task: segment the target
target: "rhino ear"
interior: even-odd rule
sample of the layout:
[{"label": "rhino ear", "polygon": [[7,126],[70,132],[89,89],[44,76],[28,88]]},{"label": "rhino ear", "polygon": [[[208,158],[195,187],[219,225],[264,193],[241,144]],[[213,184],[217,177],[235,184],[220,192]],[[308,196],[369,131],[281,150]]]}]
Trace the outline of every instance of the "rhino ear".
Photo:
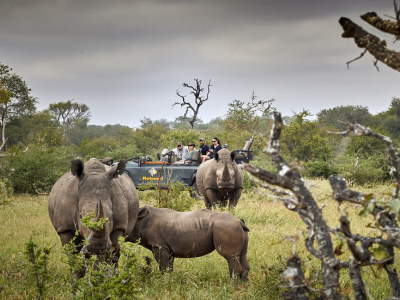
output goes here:
[{"label": "rhino ear", "polygon": [[233,150],[230,154],[232,161],[234,161],[236,156],[236,152],[234,151]]},{"label": "rhino ear", "polygon": [[146,216],[149,212],[149,210],[145,207],[141,208],[140,207],[138,215],[138,219],[140,219]]},{"label": "rhino ear", "polygon": [[82,161],[78,159],[76,160],[71,161],[71,171],[72,175],[76,176],[79,179],[83,177],[84,171],[84,165]]},{"label": "rhino ear", "polygon": [[106,172],[106,174],[105,176],[110,180],[119,176],[117,175],[122,175],[124,172],[126,165],[126,160],[120,160],[119,163]]},{"label": "rhino ear", "polygon": [[219,161],[219,155],[217,151],[214,155],[215,160],[218,161]]}]

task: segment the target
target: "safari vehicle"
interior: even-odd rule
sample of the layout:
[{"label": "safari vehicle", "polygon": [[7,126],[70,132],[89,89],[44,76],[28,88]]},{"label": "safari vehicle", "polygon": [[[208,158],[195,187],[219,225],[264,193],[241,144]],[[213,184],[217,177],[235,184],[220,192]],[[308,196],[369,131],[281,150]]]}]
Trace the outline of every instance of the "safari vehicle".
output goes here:
[{"label": "safari vehicle", "polygon": [[[176,161],[172,151],[167,154],[168,158],[166,162],[154,161],[148,156],[137,157],[129,159],[127,161],[125,169],[125,173],[132,179],[136,187],[150,183],[158,184],[160,181],[161,186],[165,188],[169,182],[174,183],[180,181],[186,186],[193,186],[195,190],[197,190],[196,179],[196,173],[201,161],[200,158],[200,153],[198,149],[193,160]],[[237,164],[244,162],[248,163],[253,157],[251,147],[253,140],[249,139],[242,150],[234,150],[236,153],[236,158],[235,160]]]}]

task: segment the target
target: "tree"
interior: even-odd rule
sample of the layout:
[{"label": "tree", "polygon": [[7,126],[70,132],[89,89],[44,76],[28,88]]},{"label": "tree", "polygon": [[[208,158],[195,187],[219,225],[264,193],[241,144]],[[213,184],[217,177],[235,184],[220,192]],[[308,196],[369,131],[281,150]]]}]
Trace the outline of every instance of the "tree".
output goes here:
[{"label": "tree", "polygon": [[[171,106],[179,105],[182,107],[186,107],[186,110],[183,116],[189,123],[192,129],[194,128],[194,124],[198,119],[198,115],[200,107],[208,100],[210,91],[211,83],[210,79],[207,88],[207,92],[206,96],[199,95],[205,90],[201,86],[202,81],[198,79],[194,79],[197,85],[194,87],[186,83],[183,83],[183,87],[186,87],[192,90],[190,92],[194,97],[194,106],[191,102],[187,101],[186,96],[181,95],[177,89],[176,93],[182,100],[182,102],[176,102]],[[188,116],[189,111],[193,111],[193,115],[189,117]]]},{"label": "tree", "polygon": [[5,133],[6,123],[17,116],[30,114],[35,112],[37,99],[30,96],[31,89],[27,85],[22,79],[21,77],[13,73],[11,73],[12,69],[5,65],[0,63],[0,112],[2,131],[2,143],[0,147],[0,150],[4,149],[7,140]]},{"label": "tree", "polygon": [[86,128],[91,116],[88,106],[84,104],[74,103],[73,104],[73,100],[69,100],[66,102],[60,102],[49,105],[49,111],[62,127],[63,137],[72,142],[71,139],[75,133],[80,132],[79,136],[74,138],[74,142],[79,144],[81,137],[82,139],[84,129]]},{"label": "tree", "polygon": [[318,127],[318,123],[315,121],[309,121],[304,118],[312,115],[307,110],[303,110],[301,113],[295,114],[295,121],[292,121],[289,126],[286,127],[285,132],[282,138],[282,144],[283,148],[291,157],[302,161],[319,160],[328,161],[332,154],[332,149],[325,139],[326,132]]},{"label": "tree", "polygon": [[268,124],[269,123],[271,115],[276,109],[272,106],[274,99],[268,100],[258,100],[253,90],[251,98],[250,96],[251,101],[246,103],[244,101],[236,100],[228,104],[229,108],[227,113],[226,122],[229,127],[241,130],[244,130],[253,135],[256,133],[257,126],[259,126],[261,122],[268,120]]},{"label": "tree", "polygon": [[360,123],[368,125],[371,121],[371,115],[369,111],[368,107],[359,105],[355,106],[351,105],[344,106],[339,106],[329,109],[323,109],[317,113],[318,121],[319,125],[330,126],[337,127],[338,129],[343,130],[347,128],[347,124],[341,123],[339,121],[348,121],[352,123]]},{"label": "tree", "polygon": [[[375,65],[379,61],[394,69],[395,70],[400,71],[400,53],[392,50],[388,50],[386,41],[382,40],[366,31],[346,17],[341,17],[339,22],[345,32],[342,35],[343,38],[353,38],[358,47],[365,48],[364,52],[357,58],[347,63],[348,65],[355,60],[361,58],[367,51],[376,58]],[[395,41],[400,40],[400,11],[396,4],[396,0],[394,0],[395,21],[385,20],[381,19],[375,12],[369,12],[361,16],[362,19],[369,24],[382,31],[393,35]]]}]

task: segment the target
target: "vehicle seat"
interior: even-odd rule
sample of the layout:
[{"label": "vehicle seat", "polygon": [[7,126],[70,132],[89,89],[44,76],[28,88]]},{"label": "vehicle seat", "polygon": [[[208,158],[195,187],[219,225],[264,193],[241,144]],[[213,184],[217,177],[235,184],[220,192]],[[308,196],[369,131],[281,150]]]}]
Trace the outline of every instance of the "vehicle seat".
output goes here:
[{"label": "vehicle seat", "polygon": [[254,139],[248,139],[245,144],[243,148],[243,150],[234,150],[236,154],[235,160],[236,159],[242,159],[249,158],[249,153],[253,140]]}]

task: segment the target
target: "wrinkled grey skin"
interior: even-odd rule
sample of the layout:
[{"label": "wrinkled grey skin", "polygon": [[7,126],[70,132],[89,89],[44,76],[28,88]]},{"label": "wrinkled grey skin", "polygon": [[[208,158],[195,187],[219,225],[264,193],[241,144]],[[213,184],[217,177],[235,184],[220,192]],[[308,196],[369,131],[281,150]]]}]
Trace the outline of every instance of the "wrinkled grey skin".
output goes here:
[{"label": "wrinkled grey skin", "polygon": [[[93,158],[84,164],[79,160],[72,161],[71,171],[59,178],[51,190],[48,200],[48,210],[51,221],[61,240],[62,245],[69,243],[79,228],[79,236],[75,241],[77,252],[82,250],[86,254],[114,254],[114,262],[117,262],[119,254],[118,237],[129,235],[132,231],[137,218],[139,207],[139,200],[135,186],[130,178],[124,172],[126,161],[121,160],[117,166],[110,167],[103,164],[98,160]],[[93,215],[95,212],[96,217],[91,220],[98,221],[101,217],[106,218],[111,222],[105,224],[103,229],[92,232],[82,224],[81,218],[87,215]],[[86,238],[90,244],[82,249],[82,242]]]},{"label": "wrinkled grey skin", "polygon": [[222,206],[226,206],[229,199],[229,208],[232,209],[236,206],[241,194],[243,187],[243,174],[241,168],[238,167],[235,162],[235,152],[231,152],[226,149],[221,149],[220,151],[214,154],[214,159],[206,161],[200,165],[197,171],[196,178],[197,186],[199,191],[204,197],[206,208],[211,209],[212,206],[215,210],[215,205],[220,202]]},{"label": "wrinkled grey skin", "polygon": [[246,256],[248,245],[248,232],[249,230],[243,222],[231,214],[226,212],[216,212],[205,209],[197,210],[189,212],[179,212],[165,208],[156,208],[149,206],[145,206],[139,210],[139,215],[135,226],[131,234],[126,240],[130,242],[135,242],[140,239],[140,245],[152,251],[155,258],[159,265],[160,271],[173,270],[174,257],[183,258],[190,258],[203,256],[215,250],[227,260],[231,278],[238,276],[244,281],[248,281],[248,273],[250,269]]}]

